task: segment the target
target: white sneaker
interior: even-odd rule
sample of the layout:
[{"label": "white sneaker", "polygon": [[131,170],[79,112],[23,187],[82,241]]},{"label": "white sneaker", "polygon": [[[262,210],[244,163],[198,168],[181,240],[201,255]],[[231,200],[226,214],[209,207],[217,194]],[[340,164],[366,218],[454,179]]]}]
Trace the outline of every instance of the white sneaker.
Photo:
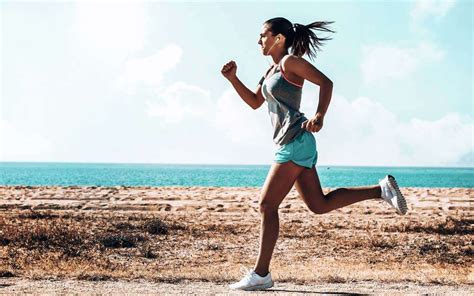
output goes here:
[{"label": "white sneaker", "polygon": [[406,214],[407,210],[407,206],[406,201],[399,188],[397,183],[395,179],[392,175],[386,175],[385,179],[380,180],[379,183],[382,192],[381,197],[388,203],[395,208],[398,214],[402,215]]},{"label": "white sneaker", "polygon": [[274,284],[271,277],[270,271],[266,276],[262,277],[253,270],[247,270],[247,274],[240,281],[233,284],[229,285],[229,288],[233,290],[247,290],[245,291],[263,290],[269,288],[271,288]]}]

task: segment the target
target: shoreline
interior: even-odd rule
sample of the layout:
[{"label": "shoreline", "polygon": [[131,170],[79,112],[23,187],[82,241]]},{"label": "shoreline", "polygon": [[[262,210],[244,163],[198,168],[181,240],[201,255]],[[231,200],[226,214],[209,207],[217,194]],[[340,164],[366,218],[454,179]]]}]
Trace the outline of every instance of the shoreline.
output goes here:
[{"label": "shoreline", "polygon": [[[209,186],[187,185],[165,185],[161,186],[145,185],[82,185],[0,185],[0,189],[6,189],[10,188],[19,189],[33,189],[56,188],[84,189],[107,188],[130,188],[139,189],[180,188],[233,188],[231,189],[240,188],[248,188],[253,189],[258,188],[262,188],[263,184],[260,186]],[[449,190],[453,189],[458,190],[474,190],[474,187],[428,187],[406,186],[404,187],[400,186],[400,189],[422,189],[445,190]],[[322,187],[322,189],[332,189],[352,187],[357,187],[372,186],[370,185],[363,185],[359,186],[350,186],[328,187]],[[377,185],[376,183],[371,185]]]}]

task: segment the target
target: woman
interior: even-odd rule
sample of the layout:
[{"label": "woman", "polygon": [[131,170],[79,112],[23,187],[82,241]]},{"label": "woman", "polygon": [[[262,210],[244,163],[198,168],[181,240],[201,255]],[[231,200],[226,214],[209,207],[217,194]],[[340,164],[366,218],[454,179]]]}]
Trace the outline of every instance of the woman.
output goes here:
[{"label": "woman", "polygon": [[[294,185],[309,209],[316,214],[322,214],[361,201],[371,199],[383,199],[396,209],[398,214],[405,214],[407,210],[406,202],[393,176],[387,174],[376,186],[349,188],[339,188],[326,194],[323,193],[315,166],[318,156],[315,138],[312,133],[321,131],[332,93],[333,85],[332,81],[302,57],[305,53],[311,58],[314,54],[310,47],[319,49],[320,41],[329,40],[317,37],[311,29],[333,32],[325,26],[333,22],[315,22],[308,25],[294,24],[282,17],[269,19],[263,24],[258,43],[261,47],[263,55],[272,57],[274,64],[260,80],[255,93],[248,89],[236,76],[237,65],[233,60],[224,65],[221,72],[231,83],[241,98],[253,109],[258,109],[266,100],[274,131],[273,140],[277,146],[274,162],[271,167],[262,189],[259,202],[261,217],[260,248],[254,269],[249,271],[242,280],[229,286],[231,289],[254,290],[265,289],[274,286],[269,269],[270,261],[279,231],[278,207]],[[308,120],[299,110],[304,79],[320,86],[319,102],[316,114]],[[291,46],[292,54],[287,53]]]}]

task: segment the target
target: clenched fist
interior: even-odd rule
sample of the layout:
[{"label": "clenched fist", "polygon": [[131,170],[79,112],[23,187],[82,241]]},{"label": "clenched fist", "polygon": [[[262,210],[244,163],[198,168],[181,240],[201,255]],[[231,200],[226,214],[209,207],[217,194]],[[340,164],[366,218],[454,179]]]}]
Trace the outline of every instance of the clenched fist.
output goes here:
[{"label": "clenched fist", "polygon": [[302,123],[301,127],[313,133],[315,132],[319,132],[322,128],[323,127],[324,115],[318,112],[313,118],[307,120]]},{"label": "clenched fist", "polygon": [[236,61],[231,60],[231,61],[225,64],[222,68],[221,72],[224,77],[229,80],[236,77],[236,74],[237,66],[235,62]]}]

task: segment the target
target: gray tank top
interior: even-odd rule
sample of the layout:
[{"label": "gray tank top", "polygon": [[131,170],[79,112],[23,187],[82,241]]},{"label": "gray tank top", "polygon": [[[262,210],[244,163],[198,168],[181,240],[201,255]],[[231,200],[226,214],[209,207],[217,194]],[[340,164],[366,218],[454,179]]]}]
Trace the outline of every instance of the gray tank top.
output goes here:
[{"label": "gray tank top", "polygon": [[290,142],[305,131],[301,126],[302,122],[308,119],[299,111],[302,93],[302,86],[297,85],[287,80],[284,73],[281,69],[281,60],[272,75],[265,79],[263,76],[259,83],[262,83],[262,94],[268,104],[268,110],[274,130],[273,139],[274,143],[280,146]]}]

